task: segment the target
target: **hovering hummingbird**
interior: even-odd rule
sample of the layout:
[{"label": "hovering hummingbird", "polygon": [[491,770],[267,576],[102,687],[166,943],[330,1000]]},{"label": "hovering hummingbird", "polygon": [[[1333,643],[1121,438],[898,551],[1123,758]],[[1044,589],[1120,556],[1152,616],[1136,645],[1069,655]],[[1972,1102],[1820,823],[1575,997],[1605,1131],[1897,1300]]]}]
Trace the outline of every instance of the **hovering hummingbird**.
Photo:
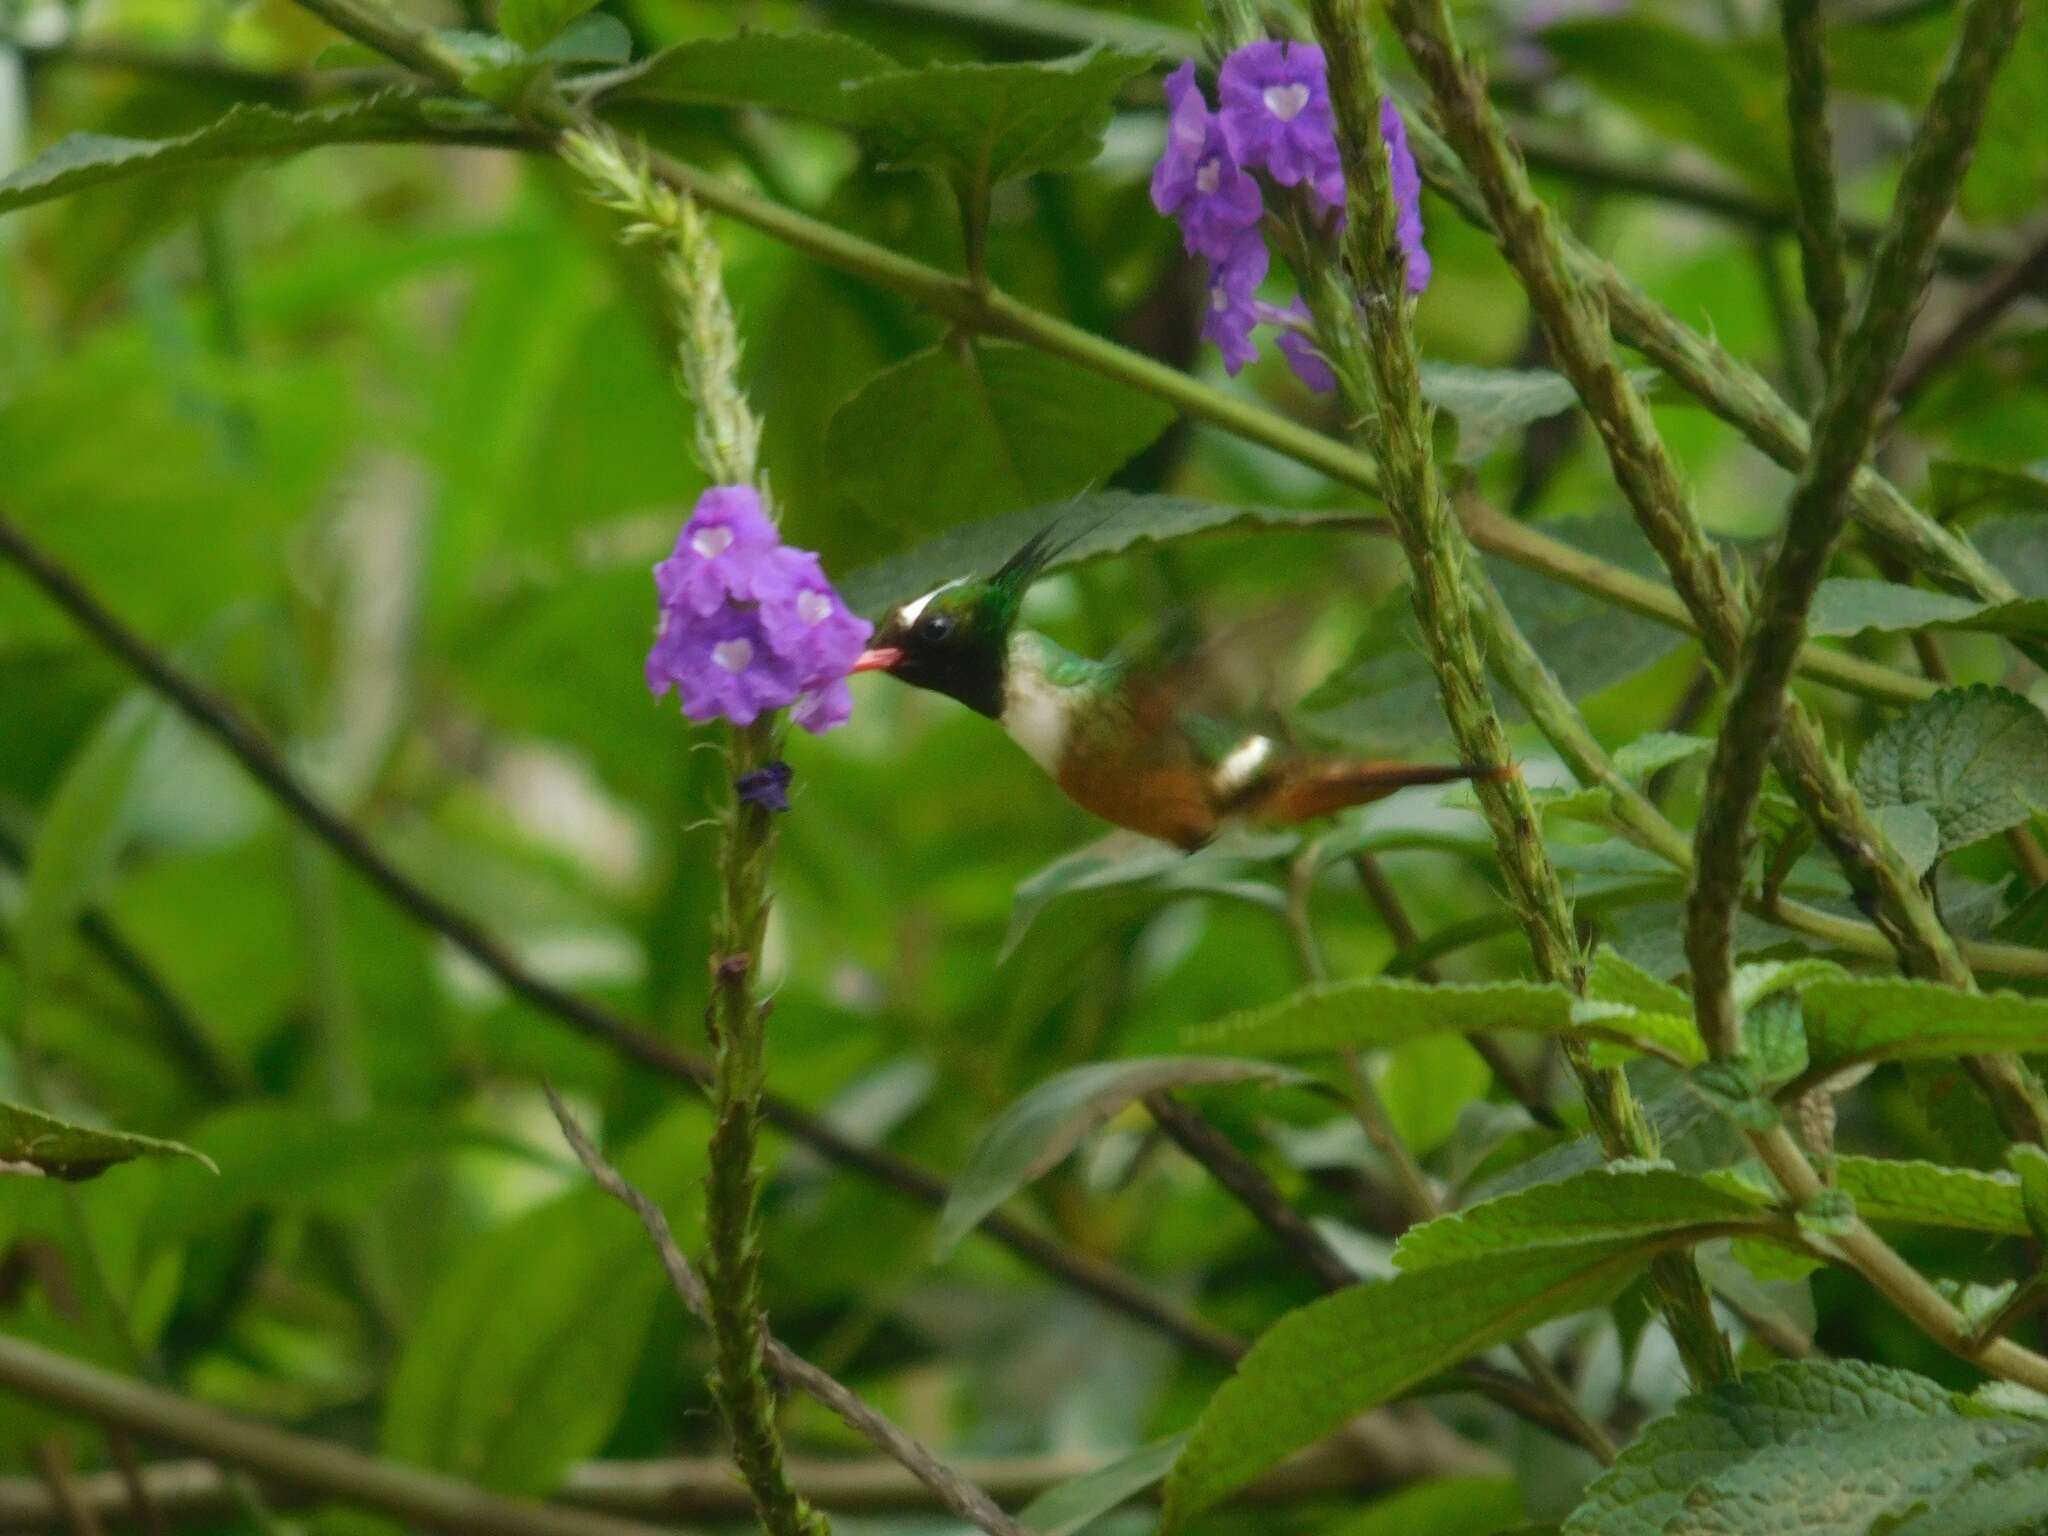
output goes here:
[{"label": "hovering hummingbird", "polygon": [[1054,540],[1056,525],[1037,534],[990,577],[956,579],[894,609],[878,628],[853,670],[886,672],[908,684],[946,694],[997,722],[1076,804],[1108,822],[1195,851],[1232,820],[1268,826],[1293,824],[1381,798],[1403,787],[1506,776],[1511,766],[1437,765],[1321,757],[1299,753],[1267,733],[1232,728],[1188,705],[1182,668],[1169,662],[1085,658],[1016,623],[1026,590],[1067,541]]}]

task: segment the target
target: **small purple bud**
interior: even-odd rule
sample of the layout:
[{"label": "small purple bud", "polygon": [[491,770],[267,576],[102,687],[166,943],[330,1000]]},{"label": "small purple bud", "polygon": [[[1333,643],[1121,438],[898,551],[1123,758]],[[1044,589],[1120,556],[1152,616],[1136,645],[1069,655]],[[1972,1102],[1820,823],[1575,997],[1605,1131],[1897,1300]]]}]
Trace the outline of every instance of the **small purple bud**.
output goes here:
[{"label": "small purple bud", "polygon": [[787,762],[777,760],[740,776],[735,782],[735,789],[739,799],[773,813],[787,812],[790,808],[788,790],[793,778],[793,770]]}]

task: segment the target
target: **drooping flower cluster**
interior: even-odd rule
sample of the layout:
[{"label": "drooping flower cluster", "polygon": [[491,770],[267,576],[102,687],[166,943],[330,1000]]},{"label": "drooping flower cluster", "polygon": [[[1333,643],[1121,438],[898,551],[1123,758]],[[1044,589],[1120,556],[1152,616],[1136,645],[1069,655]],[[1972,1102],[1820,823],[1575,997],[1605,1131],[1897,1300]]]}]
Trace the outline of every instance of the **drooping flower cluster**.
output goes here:
[{"label": "drooping flower cluster", "polygon": [[[1258,355],[1253,331],[1262,323],[1278,327],[1280,349],[1306,384],[1319,391],[1334,388],[1334,377],[1318,352],[1301,302],[1283,309],[1257,301],[1270,261],[1260,225],[1265,207],[1256,171],[1281,187],[1303,187],[1319,214],[1342,216],[1345,182],[1321,49],[1312,44],[1261,40],[1238,49],[1223,61],[1218,80],[1220,107],[1212,112],[1196,79],[1193,62],[1182,64],[1165,82],[1169,124],[1166,148],[1152,175],[1151,194],[1155,208],[1179,222],[1186,249],[1209,263],[1202,320],[1204,338],[1217,344],[1232,375]],[[1432,268],[1423,241],[1418,173],[1399,113],[1390,100],[1382,97],[1380,123],[1388,151],[1409,292],[1421,293]]]},{"label": "drooping flower cluster", "polygon": [[784,545],[752,486],[715,486],[705,491],[679,534],[672,554],[653,568],[659,603],[658,630],[646,662],[647,685],[658,699],[675,687],[685,715],[696,722],[722,718],[742,727],[775,710],[790,706],[795,723],[816,734],[845,723],[852,709],[847,680],[872,628],[849,611],[824,574],[816,554]]}]

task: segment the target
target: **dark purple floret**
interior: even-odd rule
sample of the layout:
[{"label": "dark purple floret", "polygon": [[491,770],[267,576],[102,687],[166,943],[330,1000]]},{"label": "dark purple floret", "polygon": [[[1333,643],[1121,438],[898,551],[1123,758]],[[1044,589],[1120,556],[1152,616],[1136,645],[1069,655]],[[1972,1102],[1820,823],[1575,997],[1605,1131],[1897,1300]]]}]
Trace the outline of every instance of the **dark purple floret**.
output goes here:
[{"label": "dark purple floret", "polygon": [[777,760],[741,776],[734,782],[738,799],[776,813],[787,812],[790,808],[788,790],[793,778],[793,770],[787,762]]}]

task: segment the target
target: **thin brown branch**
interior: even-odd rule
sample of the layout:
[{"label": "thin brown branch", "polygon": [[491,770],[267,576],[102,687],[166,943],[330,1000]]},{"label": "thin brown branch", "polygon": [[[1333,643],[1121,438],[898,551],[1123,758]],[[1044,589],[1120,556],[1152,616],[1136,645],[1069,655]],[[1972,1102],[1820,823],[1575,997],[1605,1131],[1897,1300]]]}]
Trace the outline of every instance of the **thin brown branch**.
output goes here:
[{"label": "thin brown branch", "polygon": [[[1027,1536],[1027,1532],[989,1497],[847,1387],[795,1353],[763,1328],[761,1341],[762,1357],[771,1372],[788,1386],[811,1395],[886,1456],[902,1465],[952,1514],[995,1536]],[[623,1178],[605,1159],[551,1087],[544,1084],[547,1099],[563,1135],[584,1168],[604,1190],[632,1210],[647,1233],[678,1297],[700,1322],[711,1323],[713,1300],[675,1241],[666,1216],[654,1202]]]},{"label": "thin brown branch", "polygon": [[1891,392],[1893,410],[1902,412],[1937,378],[1974,346],[2016,302],[2048,289],[2048,231],[2044,233],[2031,249],[1986,279],[1966,300],[1953,319],[1920,347],[1910,352],[1899,370]]},{"label": "thin brown branch", "polygon": [[107,1426],[119,1426],[148,1441],[205,1456],[305,1494],[379,1512],[413,1527],[461,1536],[674,1536],[658,1526],[501,1496],[448,1476],[368,1456],[339,1445],[240,1417],[0,1333],[0,1389]]}]

